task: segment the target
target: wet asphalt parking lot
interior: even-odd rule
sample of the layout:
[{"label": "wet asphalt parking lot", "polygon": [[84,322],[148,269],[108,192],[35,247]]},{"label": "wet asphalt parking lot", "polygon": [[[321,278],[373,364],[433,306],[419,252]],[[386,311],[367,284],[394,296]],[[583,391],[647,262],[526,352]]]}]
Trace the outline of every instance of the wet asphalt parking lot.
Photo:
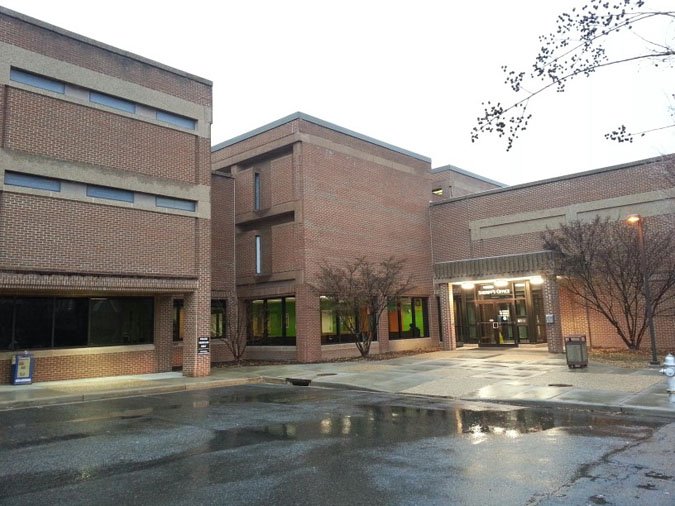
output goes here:
[{"label": "wet asphalt parking lot", "polygon": [[241,504],[292,505],[543,504],[675,504],[674,424],[665,419],[488,404],[285,385],[253,385],[0,412],[0,504]]}]

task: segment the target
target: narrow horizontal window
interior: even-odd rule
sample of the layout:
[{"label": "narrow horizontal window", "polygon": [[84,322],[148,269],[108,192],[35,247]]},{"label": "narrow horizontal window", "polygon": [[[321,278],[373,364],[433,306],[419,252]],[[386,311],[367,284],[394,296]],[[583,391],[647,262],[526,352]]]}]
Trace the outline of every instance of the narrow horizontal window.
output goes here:
[{"label": "narrow horizontal window", "polygon": [[196,120],[182,116],[167,112],[158,110],[156,113],[156,119],[160,121],[191,130],[195,130],[196,126]]},{"label": "narrow horizontal window", "polygon": [[136,109],[136,104],[132,102],[112,96],[92,91],[90,91],[89,98],[90,102],[131,113],[135,113]]},{"label": "narrow horizontal window", "polygon": [[86,194],[90,197],[133,203],[134,201],[134,193],[130,191],[107,187],[91,185],[87,185]]},{"label": "narrow horizontal window", "polygon": [[193,212],[196,210],[196,202],[194,201],[188,200],[156,196],[156,206],[164,208],[176,209]]},{"label": "narrow horizontal window", "polygon": [[5,172],[4,183],[7,185],[31,188],[36,189],[60,192],[61,188],[61,184],[59,180],[52,179],[43,177],[20,173],[10,172]]},{"label": "narrow horizontal window", "polygon": [[38,88],[58,93],[65,94],[65,83],[46,77],[12,68],[10,71],[10,80]]}]

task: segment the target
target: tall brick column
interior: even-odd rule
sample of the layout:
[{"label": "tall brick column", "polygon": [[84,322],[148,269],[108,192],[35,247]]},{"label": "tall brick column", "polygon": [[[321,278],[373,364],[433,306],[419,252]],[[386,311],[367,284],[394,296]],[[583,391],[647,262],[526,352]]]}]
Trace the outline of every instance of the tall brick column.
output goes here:
[{"label": "tall brick column", "polygon": [[211,293],[210,272],[210,221],[205,219],[197,219],[197,225],[198,239],[196,247],[197,265],[199,280],[198,289],[194,292],[186,294],[184,300],[185,324],[185,333],[183,347],[183,375],[188,376],[208,376],[210,372],[211,354],[197,354],[198,337],[210,336]]},{"label": "tall brick column", "polygon": [[298,361],[303,363],[320,361],[321,354],[320,299],[306,284],[298,284],[296,287],[296,356]]},{"label": "tall brick column", "polygon": [[441,323],[444,340],[442,344],[442,348],[448,350],[452,350],[456,349],[457,345],[456,335],[454,321],[454,304],[452,290],[452,286],[447,283],[442,283],[438,285],[440,293],[441,305]]},{"label": "tall brick column", "polygon": [[561,324],[561,316],[559,287],[554,276],[549,275],[544,277],[543,293],[544,305],[544,311],[546,315],[553,315],[554,323],[546,323],[546,330],[549,353],[561,353],[564,351],[563,344],[563,340]]},{"label": "tall brick column", "polygon": [[164,372],[171,371],[171,363],[173,343],[173,304],[171,296],[156,296],[154,302],[154,340],[156,359],[156,368],[157,372]]},{"label": "tall brick column", "polygon": [[389,324],[388,311],[386,307],[380,317],[378,324],[377,334],[377,338],[379,353],[385,353],[389,351]]},{"label": "tall brick column", "polygon": [[210,375],[210,368],[211,354],[197,354],[197,350],[198,336],[210,336],[210,293],[203,290],[185,294],[184,301],[185,323],[185,331],[183,347],[183,375],[193,377]]}]

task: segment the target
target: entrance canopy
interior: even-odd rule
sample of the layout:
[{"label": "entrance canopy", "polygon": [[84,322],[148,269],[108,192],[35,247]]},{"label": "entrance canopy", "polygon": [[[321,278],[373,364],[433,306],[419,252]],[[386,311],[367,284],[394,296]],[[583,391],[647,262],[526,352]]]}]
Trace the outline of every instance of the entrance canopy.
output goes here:
[{"label": "entrance canopy", "polygon": [[442,282],[455,283],[459,281],[476,280],[507,276],[524,276],[534,273],[550,272],[553,266],[554,256],[549,250],[529,253],[480,258],[434,263],[434,277],[436,282]]}]

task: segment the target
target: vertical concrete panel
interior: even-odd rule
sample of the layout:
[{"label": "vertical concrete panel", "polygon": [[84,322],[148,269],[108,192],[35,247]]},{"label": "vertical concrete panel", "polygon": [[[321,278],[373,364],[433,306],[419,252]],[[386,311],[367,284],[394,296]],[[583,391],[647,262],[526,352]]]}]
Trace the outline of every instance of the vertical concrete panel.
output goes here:
[{"label": "vertical concrete panel", "polygon": [[156,357],[156,368],[157,372],[164,372],[171,371],[172,352],[173,342],[173,304],[171,296],[156,296],[154,302],[154,341]]}]

